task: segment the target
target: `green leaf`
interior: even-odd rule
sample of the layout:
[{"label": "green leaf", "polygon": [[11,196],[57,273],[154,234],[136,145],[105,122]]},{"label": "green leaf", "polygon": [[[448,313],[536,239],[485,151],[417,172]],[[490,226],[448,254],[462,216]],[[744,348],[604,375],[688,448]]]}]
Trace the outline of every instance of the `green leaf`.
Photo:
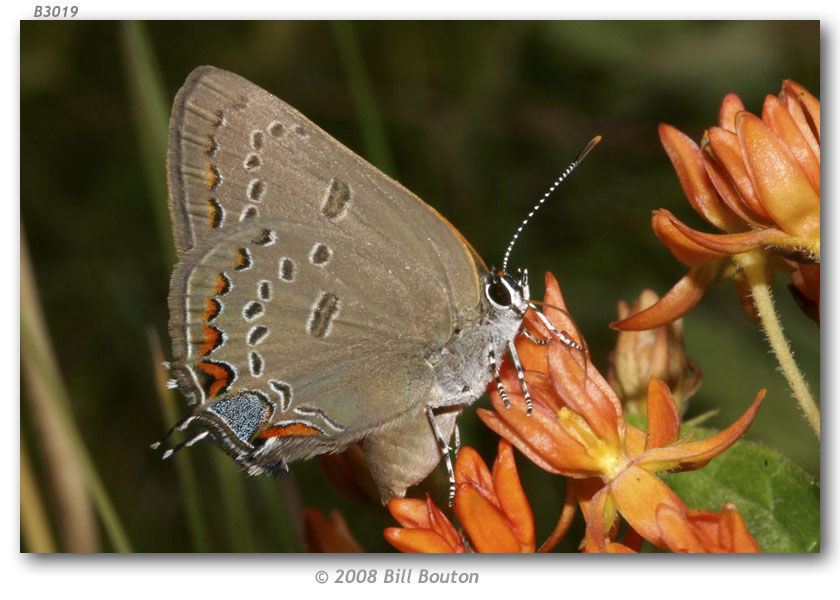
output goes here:
[{"label": "green leaf", "polygon": [[[820,552],[820,487],[812,476],[787,457],[775,450],[752,442],[741,440],[700,470],[681,473],[661,474],[664,481],[692,508],[719,511],[727,500],[733,502],[741,513],[751,533],[764,553],[789,553]],[[716,431],[704,428],[682,427],[681,436],[694,433],[696,440],[712,436]]]}]

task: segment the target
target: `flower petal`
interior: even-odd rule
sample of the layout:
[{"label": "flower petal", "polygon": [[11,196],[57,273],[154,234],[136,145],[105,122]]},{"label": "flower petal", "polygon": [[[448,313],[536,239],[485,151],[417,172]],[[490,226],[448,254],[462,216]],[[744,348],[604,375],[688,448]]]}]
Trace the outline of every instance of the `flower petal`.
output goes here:
[{"label": "flower petal", "polygon": [[[543,314],[549,321],[555,329],[580,344],[586,346],[576,325],[569,314],[557,280],[550,272],[545,272],[545,292],[542,309]],[[538,345],[527,338],[523,332],[515,341],[520,360],[524,369],[544,373],[548,372],[546,352],[546,345]],[[539,338],[547,340],[554,335],[538,316],[535,310],[529,308],[524,319],[525,327],[523,328]]]},{"label": "flower petal", "polygon": [[506,408],[497,390],[491,388],[490,397],[496,412],[479,410],[478,414],[482,421],[495,432],[509,441],[538,466],[555,474],[561,474],[571,477],[590,477],[600,474],[597,461],[590,456],[582,444],[570,436],[557,420],[556,414],[540,402],[535,401],[532,414],[528,416],[524,397],[518,388],[508,387],[508,396],[511,403],[510,408]]},{"label": "flower petal", "polygon": [[787,147],[803,169],[816,193],[820,194],[820,160],[813,152],[810,145],[803,135],[790,113],[779,98],[768,94],[762,108],[762,119],[779,137]]},{"label": "flower petal", "polygon": [[606,552],[607,536],[616,518],[615,505],[610,494],[610,488],[606,486],[593,495],[584,514],[586,522],[586,552]]},{"label": "flower petal", "polygon": [[[545,291],[542,309],[543,314],[552,324],[554,328],[580,344],[584,344],[578,328],[568,311],[567,306],[561,292],[558,282],[552,273],[545,272]],[[527,329],[545,339],[552,337],[551,332],[533,310],[528,310],[524,318]]]},{"label": "flower petal", "polygon": [[751,251],[760,248],[762,244],[778,238],[786,237],[784,232],[778,229],[770,228],[730,234],[710,234],[692,229],[675,218],[671,218],[673,225],[686,237],[693,242],[710,250],[728,254],[738,254]]},{"label": "flower petal", "polygon": [[748,113],[741,113],[736,124],[743,155],[762,204],[783,231],[797,236],[819,238],[820,232],[820,197],[811,184],[805,172],[773,131],[760,119]]},{"label": "flower petal", "polygon": [[672,126],[663,123],[659,125],[659,134],[660,140],[674,167],[681,185],[691,205],[707,222],[724,231],[738,230],[739,220],[719,199],[718,195],[707,174],[703,164],[702,151],[693,140]]},{"label": "flower petal", "polygon": [[532,446],[521,437],[512,427],[508,426],[504,420],[500,418],[499,413],[483,409],[477,409],[477,413],[482,422],[498,435],[508,440],[532,462],[542,469],[553,474],[562,475],[563,473],[544,458],[540,454],[536,447]]},{"label": "flower petal", "polygon": [[803,134],[809,141],[816,156],[820,158],[820,101],[813,96],[802,86],[792,80],[784,80],[780,97],[790,112]]},{"label": "flower petal", "polygon": [[618,450],[620,446],[620,436],[623,432],[623,419],[620,423],[621,407],[619,399],[597,370],[588,368],[588,365],[582,365],[575,351],[553,338],[548,345],[548,362],[551,380],[557,393],[571,409],[583,417],[596,435],[600,438],[612,449]]},{"label": "flower petal", "polygon": [[521,484],[514,458],[513,446],[503,438],[499,443],[497,457],[494,463],[492,474],[495,491],[503,511],[506,516],[512,531],[522,546],[524,552],[533,552],[535,548],[535,534],[533,513]]},{"label": "flower petal", "polygon": [[760,390],[752,404],[740,418],[726,429],[706,439],[698,441],[683,443],[663,448],[658,448],[647,451],[639,459],[638,465],[649,471],[693,470],[702,467],[733,444],[744,434],[751,424],[765,395],[766,390]]},{"label": "flower petal", "polygon": [[739,97],[733,93],[728,93],[722,101],[718,116],[719,126],[723,129],[734,132],[735,130],[735,115],[740,111],[745,110],[745,106]]},{"label": "flower petal", "polygon": [[464,446],[459,451],[455,462],[454,469],[456,484],[468,483],[477,485],[487,491],[488,499],[492,502],[498,504],[498,500],[495,495],[492,477],[490,472],[482,458],[472,447]]},{"label": "flower petal", "polygon": [[663,482],[657,477],[648,471],[637,466],[630,466],[610,483],[611,496],[618,510],[624,518],[636,532],[655,545],[663,546],[663,538],[656,517],[656,508],[662,504],[666,504],[677,510],[684,512],[687,508],[680,498]]},{"label": "flower petal", "polygon": [[[724,167],[730,179],[736,187],[740,197],[752,213],[751,222],[755,221],[767,225],[771,225],[770,216],[761,203],[755,189],[748,170],[745,164],[738,137],[735,133],[716,127],[710,127],[705,134],[708,140],[708,147],[714,156]],[[744,112],[738,114],[750,114]]]},{"label": "flower petal", "polygon": [[637,551],[628,547],[623,544],[616,542],[609,542],[606,546],[606,553],[637,553]]},{"label": "flower petal", "polygon": [[706,133],[701,143],[704,149],[704,166],[723,203],[743,222],[740,227],[730,228],[729,232],[746,231],[750,225],[758,227],[765,227],[771,224],[767,218],[758,218],[741,196],[725,167],[719,162],[710,148]]},{"label": "flower petal", "polygon": [[647,424],[648,432],[645,450],[667,446],[676,441],[679,435],[680,419],[676,405],[667,386],[659,379],[651,378],[648,385],[647,406]]},{"label": "flower petal", "polygon": [[394,518],[405,528],[431,528],[431,522],[429,514],[427,501],[413,498],[394,498],[388,504],[389,510]]},{"label": "flower petal", "polygon": [[689,312],[700,300],[721,266],[719,262],[712,262],[693,268],[681,279],[654,305],[625,319],[610,324],[610,328],[624,330],[636,330],[651,329],[679,319]]},{"label": "flower petal", "polygon": [[747,553],[756,553],[760,552],[760,548],[748,530],[742,516],[733,503],[727,501],[721,511],[720,526],[720,545],[724,547],[728,552]]},{"label": "flower petal", "polygon": [[489,501],[474,487],[468,484],[463,484],[457,487],[454,506],[455,512],[467,533],[473,546],[478,552],[489,553],[507,553],[520,552],[522,548],[499,508]]},{"label": "flower petal", "polygon": [[521,365],[525,371],[534,371],[542,373],[548,373],[546,349],[544,345],[535,344],[523,334],[525,329],[536,336],[540,336],[540,339],[547,339],[547,337],[543,337],[539,332],[535,332],[528,319],[527,314],[534,311],[530,308],[526,314],[526,325],[521,334],[516,337],[514,341]]},{"label": "flower petal", "polygon": [[678,260],[689,266],[698,266],[720,258],[725,254],[706,247],[695,242],[685,235],[673,222],[678,220],[667,210],[653,210],[652,227],[656,235]]},{"label": "flower petal", "polygon": [[459,551],[447,543],[440,535],[433,531],[426,529],[407,529],[395,527],[389,527],[384,530],[384,536],[389,543],[402,552],[411,553],[451,553]]},{"label": "flower petal", "polygon": [[[662,545],[675,553],[705,553],[710,552],[711,542],[704,542],[700,537],[697,531],[687,519],[685,511],[666,504],[657,507],[656,515],[657,523],[662,536]],[[715,547],[712,551],[719,550]]]},{"label": "flower petal", "polygon": [[660,506],[657,510],[657,517],[666,547],[675,552],[758,553],[760,549],[747,529],[742,517],[733,504],[727,501],[720,513],[711,511],[690,509],[682,513],[668,506]]},{"label": "flower petal", "polygon": [[[651,330],[619,332],[616,341],[615,349],[610,358],[611,367],[608,376],[609,383],[619,396],[626,412],[641,413],[636,407],[645,407],[648,381],[651,376],[667,377],[669,362],[668,331],[666,327],[659,327]],[[619,302],[618,318],[626,318],[631,312],[637,312],[655,304],[660,297],[650,289],[644,289],[632,309],[623,301]]]},{"label": "flower petal", "polygon": [[427,530],[433,532],[445,543],[453,549],[448,551],[455,551],[462,545],[457,531],[445,515],[438,509],[427,494],[426,500],[407,498],[394,498],[388,504],[388,508],[394,518],[407,530]]},{"label": "flower petal", "polygon": [[640,428],[629,423],[625,423],[624,451],[628,458],[635,458],[639,456],[644,452],[647,441],[647,432]]},{"label": "flower petal", "polygon": [[684,516],[693,530],[699,542],[704,545],[707,549],[718,549],[720,536],[719,534],[721,514],[713,511],[707,510],[688,509]]}]

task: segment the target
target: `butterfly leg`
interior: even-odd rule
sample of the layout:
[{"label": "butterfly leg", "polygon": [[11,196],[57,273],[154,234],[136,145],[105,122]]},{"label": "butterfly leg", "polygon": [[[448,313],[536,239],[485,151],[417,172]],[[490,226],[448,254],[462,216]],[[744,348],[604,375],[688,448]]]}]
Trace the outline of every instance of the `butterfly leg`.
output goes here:
[{"label": "butterfly leg", "polygon": [[156,449],[166,442],[175,431],[183,431],[192,421],[195,417],[195,409],[193,409],[180,420],[176,423],[165,433],[161,439],[149,445],[151,449]]},{"label": "butterfly leg", "polygon": [[165,460],[172,456],[176,452],[186,447],[190,447],[210,434],[209,429],[196,433],[186,439],[172,448],[167,449],[162,455],[162,459]]},{"label": "butterfly leg", "polygon": [[448,495],[449,506],[453,506],[455,493],[455,479],[454,470],[451,458],[451,449],[448,442],[440,431],[432,408],[427,406],[426,411],[427,417],[439,447],[445,461],[449,485],[449,497]]},{"label": "butterfly leg", "polygon": [[565,344],[578,350],[585,351],[584,347],[573,340],[563,332],[557,330],[543,313],[539,310],[537,306],[530,304],[529,306],[533,308],[537,316],[547,328]]},{"label": "butterfly leg", "polygon": [[535,336],[528,330],[523,328],[523,335],[528,339],[535,344],[540,345],[544,345],[548,343],[548,339],[540,339]]},{"label": "butterfly leg", "polygon": [[517,376],[519,380],[526,404],[526,412],[527,416],[531,416],[533,409],[533,403],[525,380],[524,371],[513,341],[511,340],[508,344],[508,348],[513,362]]},{"label": "butterfly leg", "polygon": [[496,360],[495,352],[491,349],[488,354],[488,360],[495,378],[498,391],[503,402],[506,408],[510,408],[511,404],[503,384],[500,378],[500,367]]}]

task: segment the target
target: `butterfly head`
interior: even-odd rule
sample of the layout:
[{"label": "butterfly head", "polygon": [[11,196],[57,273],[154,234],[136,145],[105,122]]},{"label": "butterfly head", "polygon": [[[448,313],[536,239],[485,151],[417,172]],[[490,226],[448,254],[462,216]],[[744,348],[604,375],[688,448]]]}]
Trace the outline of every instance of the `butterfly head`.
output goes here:
[{"label": "butterfly head", "polygon": [[494,269],[487,275],[484,287],[484,294],[491,307],[499,311],[510,311],[521,319],[527,310],[530,297],[527,270],[519,270],[513,275],[501,270]]}]

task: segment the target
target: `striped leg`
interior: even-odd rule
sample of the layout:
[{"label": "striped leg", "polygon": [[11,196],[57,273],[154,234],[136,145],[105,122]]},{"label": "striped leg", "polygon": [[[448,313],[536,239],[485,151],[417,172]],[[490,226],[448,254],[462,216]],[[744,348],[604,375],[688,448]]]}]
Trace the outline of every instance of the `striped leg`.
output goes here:
[{"label": "striped leg", "polygon": [[426,407],[426,414],[440,450],[445,461],[449,485],[449,494],[448,498],[450,507],[453,506],[455,493],[455,479],[454,470],[451,458],[451,449],[438,428],[433,411],[430,407]]},{"label": "striped leg", "polygon": [[546,316],[539,310],[537,306],[533,304],[529,304],[530,307],[534,309],[535,313],[545,326],[565,344],[578,350],[585,351],[584,347],[579,344],[570,338],[564,333],[555,329]]},{"label": "striped leg", "polygon": [[498,391],[506,408],[511,408],[511,403],[500,378],[500,366],[496,361],[495,352],[491,349],[488,354],[488,359],[495,378]]},{"label": "striped leg", "polygon": [[508,344],[508,348],[525,398],[527,411],[527,416],[531,416],[533,409],[533,403],[524,376],[524,371],[517,353],[514,342],[511,340]]}]

